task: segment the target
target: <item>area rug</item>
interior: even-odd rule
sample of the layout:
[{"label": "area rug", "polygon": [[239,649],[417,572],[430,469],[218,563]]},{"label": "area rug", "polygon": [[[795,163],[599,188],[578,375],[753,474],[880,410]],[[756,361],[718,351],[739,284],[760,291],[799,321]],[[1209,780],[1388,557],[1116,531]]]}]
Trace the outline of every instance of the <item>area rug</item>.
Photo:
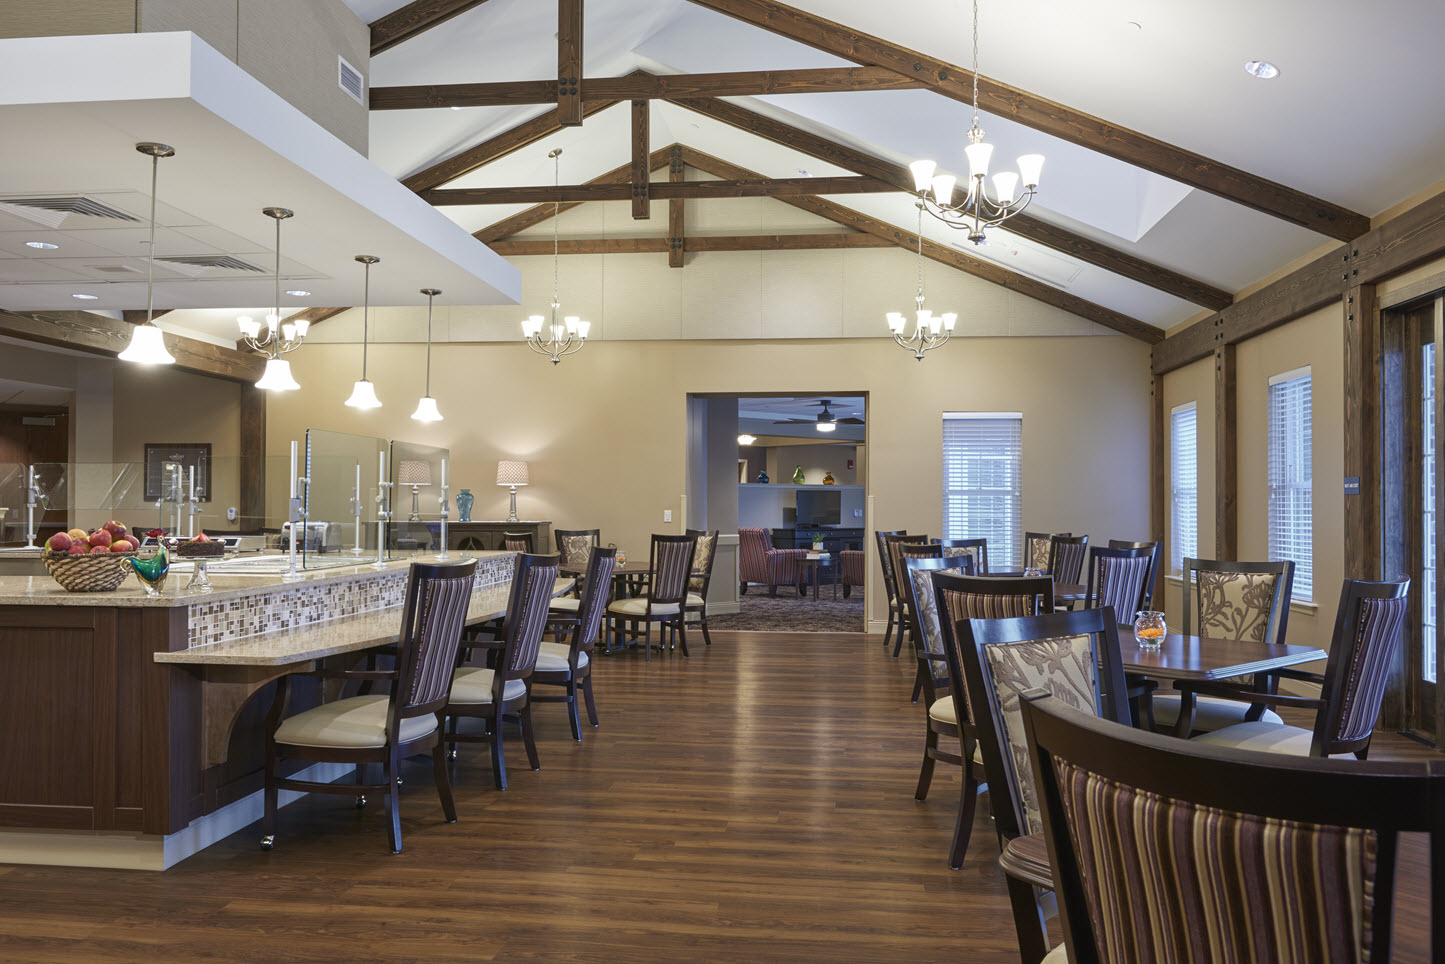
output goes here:
[{"label": "area rug", "polygon": [[827,587],[815,604],[810,594],[804,598],[798,597],[792,589],[779,589],[777,598],[769,598],[764,590],[752,589],[740,599],[740,613],[722,614],[708,617],[711,629],[776,632],[864,632],[864,609],[862,593],[857,591],[846,601],[841,595],[834,601]]}]

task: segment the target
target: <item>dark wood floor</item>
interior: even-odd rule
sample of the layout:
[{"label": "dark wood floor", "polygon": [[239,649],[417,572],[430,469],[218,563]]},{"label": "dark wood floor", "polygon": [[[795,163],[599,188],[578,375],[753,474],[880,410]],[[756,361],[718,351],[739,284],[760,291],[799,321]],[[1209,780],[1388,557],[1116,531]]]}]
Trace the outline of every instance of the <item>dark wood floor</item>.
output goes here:
[{"label": "dark wood floor", "polygon": [[495,792],[480,746],[465,746],[456,779],[460,823],[444,825],[425,766],[409,769],[403,801],[406,853],[387,854],[381,807],[355,812],[344,798],[307,798],[282,811],[276,850],[262,854],[253,826],[163,874],[12,866],[0,868],[0,959],[34,961],[396,960],[401,961],[919,961],[936,957],[977,962],[1018,960],[986,809],[982,806],[969,858],[959,873],[944,864],[959,780],[942,768],[926,805],[911,800],[921,745],[921,709],[906,702],[913,665],[884,656],[876,636],[717,634],[712,648],[695,647],[693,659],[620,656],[601,660],[596,673],[602,727],[572,744],[560,705],[537,707],[543,770],[531,773],[516,752],[509,791]]}]

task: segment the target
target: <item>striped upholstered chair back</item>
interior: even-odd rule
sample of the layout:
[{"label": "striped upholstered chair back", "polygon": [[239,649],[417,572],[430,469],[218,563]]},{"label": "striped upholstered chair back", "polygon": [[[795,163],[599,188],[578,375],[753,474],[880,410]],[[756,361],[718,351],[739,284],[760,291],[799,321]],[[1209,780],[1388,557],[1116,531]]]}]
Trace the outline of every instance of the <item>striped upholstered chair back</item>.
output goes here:
[{"label": "striped upholstered chair back", "polygon": [[1090,608],[1112,607],[1117,618],[1127,623],[1133,622],[1136,612],[1150,608],[1149,601],[1152,594],[1149,577],[1156,550],[1149,548],[1125,549],[1108,549],[1095,547],[1090,549],[1087,576],[1087,597]]},{"label": "striped upholstered chair back", "polygon": [[907,535],[907,530],[875,530],[875,536],[883,579],[885,591],[888,596],[890,604],[896,604],[898,589],[892,564],[891,556],[887,542],[887,536]]},{"label": "striped upholstered chair back", "polygon": [[1153,552],[1153,556],[1147,582],[1147,597],[1150,603],[1148,608],[1153,608],[1153,602],[1158,578],[1162,562],[1163,550],[1163,543],[1159,541],[1144,542],[1110,539],[1107,544],[1107,548],[1114,549],[1149,549]]},{"label": "striped upholstered chair back", "polygon": [[397,659],[398,677],[389,724],[399,724],[400,720],[437,712],[446,704],[475,581],[476,559],[454,564],[413,564],[410,569],[403,612]]},{"label": "striped upholstered chair back", "polygon": [[968,688],[991,794],[997,827],[1004,839],[1042,831],[1039,804],[1023,725],[1021,703],[1023,694],[1041,688],[1077,710],[1128,725],[1131,720],[1115,615],[1109,608],[1008,619],[972,619],[958,622],[956,629],[963,681]]},{"label": "striped upholstered chair back", "polygon": [[535,549],[532,532],[503,532],[503,550],[530,554],[535,552]]},{"label": "striped upholstered chair back", "polygon": [[[943,547],[935,542],[896,542],[894,546],[900,564],[911,558],[941,558],[943,554]],[[903,583],[900,579],[900,588]]]},{"label": "striped upholstered chair back", "polygon": [[1310,756],[1329,756],[1350,751],[1364,757],[1381,710],[1386,684],[1402,639],[1407,616],[1409,579],[1392,582],[1345,580],[1322,686],[1323,707],[1317,714]]},{"label": "striped upholstered chair back", "polygon": [[[1302,964],[1391,960],[1397,849],[1401,833],[1428,834],[1420,849],[1440,850],[1445,831],[1445,769],[1432,762],[1377,764],[1320,760],[1206,746],[1099,720],[1047,694],[1032,694],[1023,701],[1023,722],[1051,858],[1053,882],[1069,961],[1077,962],[1194,961]],[[1428,870],[1430,906],[1445,907],[1445,869],[1437,859]],[[1445,939],[1436,910],[1431,949],[1416,948],[1422,960],[1445,960]],[[1421,891],[1425,872],[1407,879]]]},{"label": "striped upholstered chair back", "polygon": [[679,606],[685,602],[691,570],[696,548],[696,538],[689,535],[673,536],[653,534],[651,549],[651,583],[648,595],[650,606],[669,605]]},{"label": "striped upholstered chair back", "polygon": [[741,581],[765,583],[769,581],[767,554],[771,546],[768,529],[760,527],[739,527],[739,564]]},{"label": "striped upholstered chair back", "polygon": [[1050,553],[1051,541],[1054,536],[1061,536],[1068,537],[1073,534],[1069,532],[1056,533],[1042,532],[1024,532],[1024,562],[1021,568],[1033,568],[1045,571],[1050,571]]},{"label": "striped upholstered chair back", "polygon": [[510,595],[506,619],[506,635],[502,661],[493,678],[494,702],[502,702],[506,680],[529,678],[534,668],[546,625],[549,608],[559,573],[559,561],[557,555],[519,555]]},{"label": "striped upholstered chair back", "polygon": [[1082,581],[1089,536],[1055,535],[1050,539],[1049,560],[1046,570],[1053,575],[1057,583],[1078,584]]},{"label": "striped upholstered chair back", "polygon": [[1217,638],[1281,644],[1285,643],[1295,564],[1288,560],[1276,562],[1240,562],[1185,558],[1183,562],[1183,584],[1186,603],[1183,607],[1183,634]]},{"label": "striped upholstered chair back", "polygon": [[929,537],[925,534],[911,534],[903,533],[894,535],[884,535],[884,543],[889,562],[889,570],[892,574],[898,599],[901,606],[905,606],[909,595],[902,584],[901,573],[901,553],[898,547],[903,544],[929,544]]},{"label": "striped upholstered chair back", "polygon": [[845,587],[860,586],[865,585],[865,553],[860,548],[851,550],[842,550],[839,554],[842,582]]},{"label": "striped upholstered chair back", "polygon": [[578,608],[578,624],[576,638],[580,651],[591,652],[600,632],[601,621],[611,597],[611,582],[616,563],[616,547],[593,547],[585,577],[584,590]]}]

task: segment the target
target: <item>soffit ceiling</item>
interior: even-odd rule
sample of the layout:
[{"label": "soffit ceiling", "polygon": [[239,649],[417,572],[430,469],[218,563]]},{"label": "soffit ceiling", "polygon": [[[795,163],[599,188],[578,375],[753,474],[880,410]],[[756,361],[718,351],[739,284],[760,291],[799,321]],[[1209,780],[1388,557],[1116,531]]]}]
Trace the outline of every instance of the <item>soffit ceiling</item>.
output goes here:
[{"label": "soffit ceiling", "polygon": [[[1099,0],[1088,5],[1057,0],[983,0],[982,74],[1372,216],[1434,184],[1445,139],[1445,122],[1406,96],[1381,96],[1382,90],[1427,91],[1445,86],[1445,61],[1426,46],[1445,29],[1445,5],[1426,0],[1399,0],[1385,9],[1338,0],[1216,1]],[[981,119],[1000,161],[1034,150],[1048,157],[1033,214],[1091,238],[1233,292],[1328,242],[1325,237],[993,116]],[[681,0],[588,0],[585,74],[619,75],[638,68],[667,73],[846,65],[829,55]],[[555,73],[555,5],[519,0],[491,0],[372,59],[372,86],[551,78]],[[969,119],[967,106],[924,90],[738,98],[739,103],[895,162],[930,156],[957,172]],[[547,110],[537,106],[373,112],[372,159],[401,178]],[[791,0],[799,8],[953,63],[969,62],[968,4],[952,0],[913,0],[906,8],[864,0]],[[1199,312],[1197,306],[999,232],[991,250],[976,250],[1089,299],[1165,328]],[[549,148],[564,145],[563,182],[584,181],[627,161],[627,112],[618,107],[454,182],[449,187],[550,183]],[[769,176],[846,173],[670,105],[653,102],[653,148],[678,140]],[[837,197],[839,202],[907,227],[916,216],[906,195]],[[472,230],[515,212],[518,207],[450,208],[447,212]],[[1388,53],[1389,81],[1351,79],[1369,50]],[[372,21],[404,5],[400,0],[346,0],[361,19]],[[1268,59],[1282,68],[1280,78],[1259,82],[1241,69],[1252,58]],[[946,242],[957,239],[941,226],[928,235]]]}]

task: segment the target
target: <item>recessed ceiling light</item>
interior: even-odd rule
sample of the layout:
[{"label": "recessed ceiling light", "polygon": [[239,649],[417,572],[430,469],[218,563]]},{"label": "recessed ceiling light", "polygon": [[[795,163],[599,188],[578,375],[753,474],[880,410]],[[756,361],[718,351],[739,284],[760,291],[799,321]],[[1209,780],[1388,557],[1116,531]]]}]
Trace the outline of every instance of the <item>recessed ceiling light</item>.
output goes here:
[{"label": "recessed ceiling light", "polygon": [[51,243],[40,241],[25,241],[26,246],[37,249],[48,250],[53,250],[58,249],[58,245]]},{"label": "recessed ceiling light", "polygon": [[1250,60],[1245,63],[1244,68],[1250,75],[1260,79],[1273,79],[1280,74],[1279,68],[1270,62],[1261,60]]},{"label": "recessed ceiling light", "polygon": [[450,109],[455,110],[461,110],[462,108],[461,106],[457,106],[453,105]]},{"label": "recessed ceiling light", "polygon": [[807,170],[799,168],[797,171],[798,175],[805,177],[810,177],[811,175]]},{"label": "recessed ceiling light", "polygon": [[297,297],[305,297],[311,295],[311,291],[300,289],[290,289],[285,292],[287,295]]},{"label": "recessed ceiling light", "polygon": [[75,293],[71,297],[82,300],[98,300],[98,296],[82,293]]}]

